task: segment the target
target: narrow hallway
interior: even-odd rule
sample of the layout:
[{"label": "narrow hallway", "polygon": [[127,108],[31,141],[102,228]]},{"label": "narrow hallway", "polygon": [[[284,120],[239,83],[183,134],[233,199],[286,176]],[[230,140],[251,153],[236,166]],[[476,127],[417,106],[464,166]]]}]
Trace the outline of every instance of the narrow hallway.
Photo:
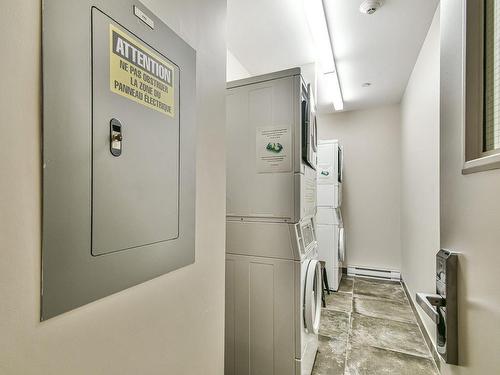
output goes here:
[{"label": "narrow hallway", "polygon": [[358,278],[349,278],[343,277],[339,291],[326,296],[326,307],[322,311],[321,324],[319,334],[320,344],[313,373],[315,375],[360,375],[364,374],[431,375],[438,373],[401,284],[397,282]]}]

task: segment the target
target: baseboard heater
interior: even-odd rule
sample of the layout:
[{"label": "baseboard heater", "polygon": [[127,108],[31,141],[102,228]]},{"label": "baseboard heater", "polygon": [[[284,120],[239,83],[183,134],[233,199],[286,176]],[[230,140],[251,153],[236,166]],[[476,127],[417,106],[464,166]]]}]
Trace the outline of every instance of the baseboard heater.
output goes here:
[{"label": "baseboard heater", "polygon": [[366,267],[356,266],[347,266],[347,275],[354,277],[358,276],[361,277],[368,277],[380,279],[399,281],[401,280],[401,275],[399,271],[385,270]]}]

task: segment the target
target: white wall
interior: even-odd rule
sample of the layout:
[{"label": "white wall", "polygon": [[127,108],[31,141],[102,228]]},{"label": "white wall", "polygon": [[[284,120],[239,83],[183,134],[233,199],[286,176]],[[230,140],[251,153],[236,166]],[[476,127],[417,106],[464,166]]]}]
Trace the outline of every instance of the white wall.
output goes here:
[{"label": "white wall", "polygon": [[226,55],[227,60],[226,67],[227,65],[226,75],[226,79],[228,82],[231,81],[245,78],[250,77],[250,73],[248,71],[241,63],[233,54],[228,48],[227,51],[227,57]]},{"label": "white wall", "polygon": [[[440,29],[438,8],[418,57],[401,102],[401,230],[402,276],[413,299],[416,292],[435,293],[435,256],[440,244],[439,239],[439,106],[440,88],[439,77]],[[435,338],[435,325],[422,310],[417,309],[431,337]]]},{"label": "white wall", "polygon": [[319,139],[339,139],[344,148],[344,177],[342,210],[346,235],[346,247],[347,264],[376,267],[386,269],[400,270],[401,265],[400,238],[400,116],[399,104],[373,109],[322,115],[318,120]]},{"label": "white wall", "polygon": [[464,102],[462,53],[463,47],[463,1],[451,0],[441,0],[441,43],[440,66],[441,85],[440,108],[440,180],[441,246],[461,253],[459,260],[458,288],[459,298],[459,345],[460,367],[450,366],[442,366],[442,374],[498,374],[500,366],[500,293],[499,289],[500,247],[500,169],[472,174],[465,176],[461,174],[463,153],[462,143],[464,120]]},{"label": "white wall", "polygon": [[219,375],[223,373],[225,184],[224,138],[225,118],[225,66],[226,62],[225,25],[226,2],[222,0],[179,0],[171,1],[149,0],[143,1],[197,50],[197,106],[198,128],[197,151],[197,206],[196,260],[194,264],[44,322],[39,323],[40,299],[40,258],[41,172],[40,168],[41,96],[40,53],[41,1],[20,0],[4,3],[0,15],[0,34],[2,49],[2,89],[0,95],[0,373],[7,375],[67,375],[208,374]]}]

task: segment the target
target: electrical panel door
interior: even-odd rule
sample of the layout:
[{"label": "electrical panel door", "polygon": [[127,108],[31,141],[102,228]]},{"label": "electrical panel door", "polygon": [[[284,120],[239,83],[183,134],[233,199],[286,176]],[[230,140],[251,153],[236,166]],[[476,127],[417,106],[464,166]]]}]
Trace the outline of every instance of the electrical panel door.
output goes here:
[{"label": "electrical panel door", "polygon": [[[179,99],[179,70],[177,66],[95,7],[92,11],[93,92],[92,195],[92,254],[97,255],[134,248],[176,238],[178,234],[179,139],[179,114],[174,105]],[[111,151],[113,119],[120,122],[120,156],[115,156]],[[171,95],[173,105],[169,112],[162,107],[161,97]]]}]

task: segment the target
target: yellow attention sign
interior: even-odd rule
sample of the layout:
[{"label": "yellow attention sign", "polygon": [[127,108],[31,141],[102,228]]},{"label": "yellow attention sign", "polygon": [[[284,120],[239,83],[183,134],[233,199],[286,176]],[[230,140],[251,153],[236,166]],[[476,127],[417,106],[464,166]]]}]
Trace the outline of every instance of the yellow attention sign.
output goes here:
[{"label": "yellow attention sign", "polygon": [[174,97],[174,67],[162,58],[116,27],[110,24],[110,87],[111,91],[171,117],[175,116]]}]

